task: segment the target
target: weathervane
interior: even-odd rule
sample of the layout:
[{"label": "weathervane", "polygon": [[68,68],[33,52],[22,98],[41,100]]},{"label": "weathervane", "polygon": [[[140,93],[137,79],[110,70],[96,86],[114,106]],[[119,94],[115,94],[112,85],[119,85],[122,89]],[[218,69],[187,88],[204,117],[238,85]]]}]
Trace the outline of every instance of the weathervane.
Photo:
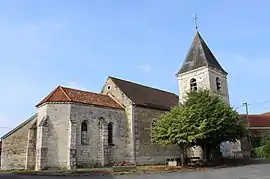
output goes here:
[{"label": "weathervane", "polygon": [[193,19],[195,23],[195,27],[197,31],[198,30],[197,21],[198,17],[195,12],[194,17],[194,19]]}]

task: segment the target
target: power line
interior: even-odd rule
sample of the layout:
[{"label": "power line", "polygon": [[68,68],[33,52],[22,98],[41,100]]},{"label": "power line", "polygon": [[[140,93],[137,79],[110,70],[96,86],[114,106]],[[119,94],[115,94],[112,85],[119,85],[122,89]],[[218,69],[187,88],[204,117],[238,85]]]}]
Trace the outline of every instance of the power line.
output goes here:
[{"label": "power line", "polygon": [[254,106],[252,105],[258,105],[263,104],[270,103],[270,100],[266,100],[268,101],[263,101],[251,103],[246,103],[246,102],[241,105],[238,106],[234,109],[237,109],[241,107],[243,107],[247,105],[248,106],[252,106],[250,105]]},{"label": "power line", "polygon": [[270,100],[266,100],[268,101],[264,101],[252,103],[248,103],[249,107],[251,105],[256,105],[261,104],[270,103]]},{"label": "power line", "polygon": [[0,129],[11,129],[13,128],[9,127],[0,126]]}]

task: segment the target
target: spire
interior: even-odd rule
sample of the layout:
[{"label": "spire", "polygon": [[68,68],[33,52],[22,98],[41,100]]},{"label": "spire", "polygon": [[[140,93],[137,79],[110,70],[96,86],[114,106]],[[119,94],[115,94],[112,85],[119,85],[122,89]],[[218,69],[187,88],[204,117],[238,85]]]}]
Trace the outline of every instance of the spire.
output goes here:
[{"label": "spire", "polygon": [[191,46],[187,55],[181,68],[177,74],[177,75],[196,69],[201,67],[208,66],[216,69],[227,75],[227,73],[221,66],[212,53],[199,33],[197,29],[196,32],[196,33]]}]

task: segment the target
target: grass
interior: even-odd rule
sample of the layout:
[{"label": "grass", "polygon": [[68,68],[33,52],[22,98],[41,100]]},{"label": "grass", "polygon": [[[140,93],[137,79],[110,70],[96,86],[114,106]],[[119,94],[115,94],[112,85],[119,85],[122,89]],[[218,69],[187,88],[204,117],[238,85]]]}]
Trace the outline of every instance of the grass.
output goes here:
[{"label": "grass", "polygon": [[149,173],[153,173],[174,172],[182,172],[199,171],[206,170],[204,169],[217,168],[215,167],[188,167],[176,166],[156,165],[146,165],[144,166],[138,166],[137,165],[136,170],[126,171],[113,172],[113,168],[87,168],[71,170],[59,169],[44,171],[24,170],[10,170],[2,171],[0,169],[0,173],[6,173],[4,174],[10,173],[15,174],[44,175],[89,175],[93,174],[104,175],[123,175],[134,174]]},{"label": "grass", "polygon": [[10,174],[8,173],[17,174],[30,174],[35,173],[38,171],[30,170],[26,170],[20,169],[22,170],[17,169],[19,170],[0,170],[0,174]]},{"label": "grass", "polygon": [[149,173],[166,172],[177,172],[192,171],[196,171],[204,169],[202,168],[190,167],[174,166],[159,165],[155,165],[151,166],[151,165],[149,166],[138,166],[137,168],[137,172],[142,173],[147,173],[151,172]]},{"label": "grass", "polygon": [[137,165],[136,170],[126,171],[113,172],[113,168],[88,168],[72,170],[66,170],[62,169],[50,171],[44,171],[24,170],[12,170],[0,171],[0,173],[11,174],[18,174],[45,175],[49,174],[50,175],[64,175],[62,174],[69,175],[74,175],[87,174],[116,175],[138,174],[141,173],[150,173],[169,172],[173,172],[171,171],[179,172],[183,171],[194,170],[194,168],[184,168],[179,166],[175,167],[167,167],[164,165],[150,165],[148,166],[138,166]]},{"label": "grass", "polygon": [[22,170],[0,170],[0,174],[28,174],[35,175],[40,174],[38,175],[53,174],[51,175],[56,174],[54,175],[61,174],[97,174],[108,175],[112,173],[112,172],[111,168],[84,168],[86,169],[82,169],[70,170],[60,169],[44,171],[26,170],[20,169]]}]

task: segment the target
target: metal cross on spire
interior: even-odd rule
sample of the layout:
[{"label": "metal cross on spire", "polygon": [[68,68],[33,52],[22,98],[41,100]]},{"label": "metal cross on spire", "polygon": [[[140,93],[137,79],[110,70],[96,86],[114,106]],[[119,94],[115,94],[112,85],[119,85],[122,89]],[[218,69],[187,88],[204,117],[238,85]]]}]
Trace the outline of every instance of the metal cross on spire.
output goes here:
[{"label": "metal cross on spire", "polygon": [[194,17],[194,19],[193,19],[195,23],[195,27],[197,31],[198,30],[197,21],[198,17],[195,12]]}]

